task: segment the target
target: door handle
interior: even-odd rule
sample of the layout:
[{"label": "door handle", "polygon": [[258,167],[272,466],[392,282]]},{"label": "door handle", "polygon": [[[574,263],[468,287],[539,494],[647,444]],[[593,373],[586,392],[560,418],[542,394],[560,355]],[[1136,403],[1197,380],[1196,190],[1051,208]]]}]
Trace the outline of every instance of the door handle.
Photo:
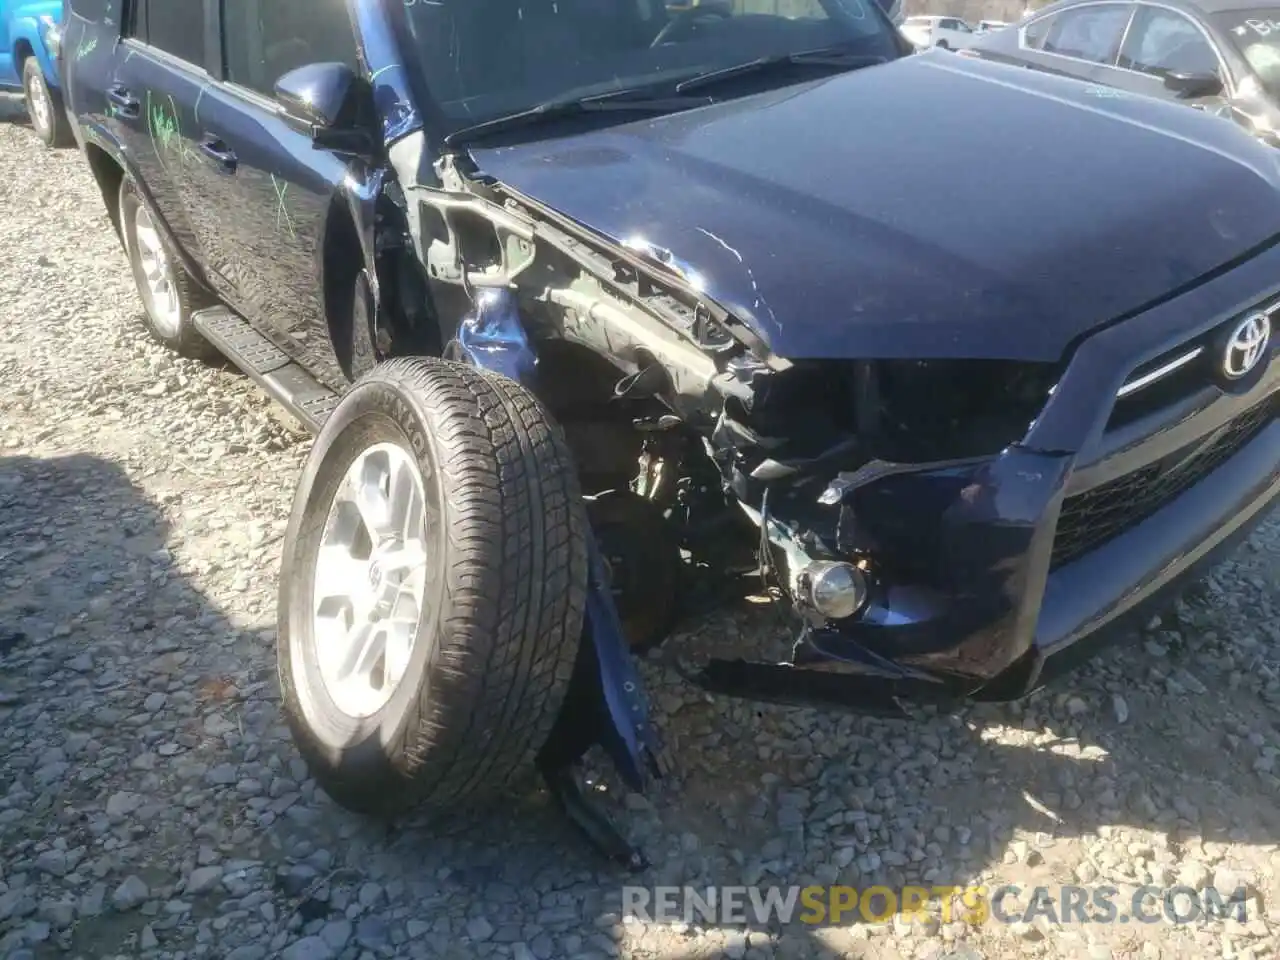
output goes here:
[{"label": "door handle", "polygon": [[200,142],[200,148],[203,153],[214,161],[220,170],[225,173],[234,173],[237,167],[238,159],[233,150],[223,141],[216,137],[208,136]]},{"label": "door handle", "polygon": [[107,99],[115,108],[117,115],[131,119],[137,118],[140,114],[140,101],[121,85],[116,85],[107,90]]}]

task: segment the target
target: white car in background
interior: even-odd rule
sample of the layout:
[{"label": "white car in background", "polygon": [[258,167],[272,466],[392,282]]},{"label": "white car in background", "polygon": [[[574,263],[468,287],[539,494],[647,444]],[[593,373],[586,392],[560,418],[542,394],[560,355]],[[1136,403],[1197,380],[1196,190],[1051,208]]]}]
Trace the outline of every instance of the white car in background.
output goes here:
[{"label": "white car in background", "polygon": [[939,16],[913,16],[906,19],[900,29],[902,34],[918,49],[933,47],[956,50],[969,48],[975,38],[974,30],[963,20],[957,17]]},{"label": "white car in background", "polygon": [[979,35],[994,32],[1010,25],[1007,22],[994,20],[979,20],[974,31]]}]

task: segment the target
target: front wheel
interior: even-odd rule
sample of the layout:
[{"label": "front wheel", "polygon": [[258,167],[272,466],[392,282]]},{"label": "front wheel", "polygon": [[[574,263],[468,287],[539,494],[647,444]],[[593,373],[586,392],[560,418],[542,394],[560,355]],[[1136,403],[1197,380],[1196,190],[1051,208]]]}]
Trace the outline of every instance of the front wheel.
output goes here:
[{"label": "front wheel", "polygon": [[516,382],[459,364],[431,359],[396,359],[384,363],[357,382],[327,420],[303,470],[285,540],[279,596],[278,669],[285,715],[299,749],[317,782],[340,804],[357,812],[390,817],[420,805],[438,813],[469,810],[505,793],[530,770],[564,702],[581,638],[587,591],[589,530],[571,454],[561,432],[538,402]]},{"label": "front wheel", "polygon": [[936,44],[937,48],[945,50],[949,50],[951,45],[945,40],[939,40]]},{"label": "front wheel", "polygon": [[30,56],[24,61],[22,75],[25,104],[32,127],[43,143],[50,148],[68,147],[75,142],[60,92],[49,85],[35,56]]}]

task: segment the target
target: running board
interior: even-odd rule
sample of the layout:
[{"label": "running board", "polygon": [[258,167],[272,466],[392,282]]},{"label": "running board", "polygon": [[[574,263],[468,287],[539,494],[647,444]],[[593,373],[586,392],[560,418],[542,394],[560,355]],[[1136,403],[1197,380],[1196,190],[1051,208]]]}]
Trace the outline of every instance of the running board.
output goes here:
[{"label": "running board", "polygon": [[260,386],[313,434],[318,433],[332,411],[338,404],[340,397],[319,383],[275,345],[255,330],[241,317],[224,307],[219,306],[199,311],[192,315],[192,322],[196,329],[235,365]]}]

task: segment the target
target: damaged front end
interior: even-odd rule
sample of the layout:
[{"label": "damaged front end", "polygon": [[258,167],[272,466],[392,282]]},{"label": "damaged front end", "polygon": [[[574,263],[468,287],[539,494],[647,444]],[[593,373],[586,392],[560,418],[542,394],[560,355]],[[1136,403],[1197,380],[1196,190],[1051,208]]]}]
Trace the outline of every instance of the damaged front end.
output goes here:
[{"label": "damaged front end", "polygon": [[974,695],[1021,660],[1030,648],[1035,611],[1021,608],[1047,575],[1052,523],[1070,460],[1021,445],[1054,386],[1055,367],[1017,361],[819,361],[777,376],[745,375],[749,390],[728,397],[710,442],[725,485],[761,532],[761,563],[796,615],[791,661],[783,664],[744,660],[708,662],[698,678],[705,688],[719,693],[893,715],[902,714],[904,700],[945,700]]},{"label": "damaged front end", "polygon": [[[585,641],[566,709],[541,761],[549,784],[597,844],[634,866],[638,858],[586,807],[564,773],[592,744],[602,744],[632,790],[664,764],[632,652],[663,639],[676,603],[689,607],[690,583],[766,582],[789,612],[791,657],[782,662],[745,649],[739,659],[707,661],[691,679],[713,693],[885,714],[902,714],[904,699],[951,699],[993,689],[1025,661],[1036,611],[1023,605],[1047,576],[1048,542],[1070,458],[1021,446],[1060,374],[1054,365],[1007,361],[792,360],[776,356],[755,330],[707,295],[697,267],[639,237],[613,242],[448,156],[431,167],[403,140],[396,162],[404,188],[405,219],[429,288],[445,356],[504,374],[528,385],[555,414],[575,448],[596,534]],[[640,570],[639,597],[629,596],[619,566]],[[606,536],[605,526],[622,530],[623,544]]]}]

